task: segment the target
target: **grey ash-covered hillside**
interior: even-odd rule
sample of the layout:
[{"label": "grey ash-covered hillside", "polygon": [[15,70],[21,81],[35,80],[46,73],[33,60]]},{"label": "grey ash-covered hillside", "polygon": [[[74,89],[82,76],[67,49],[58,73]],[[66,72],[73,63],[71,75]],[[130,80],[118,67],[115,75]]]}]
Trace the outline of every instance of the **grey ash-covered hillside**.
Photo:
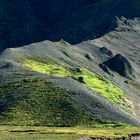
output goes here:
[{"label": "grey ash-covered hillside", "polygon": [[21,125],[36,125],[59,126],[94,125],[104,123],[114,123],[118,124],[122,123],[140,126],[140,80],[140,62],[139,58],[140,42],[140,21],[139,16],[140,2],[137,0],[118,0],[114,2],[114,0],[70,0],[50,0],[46,1],[40,0],[4,0],[0,2],[0,64],[0,124]]}]

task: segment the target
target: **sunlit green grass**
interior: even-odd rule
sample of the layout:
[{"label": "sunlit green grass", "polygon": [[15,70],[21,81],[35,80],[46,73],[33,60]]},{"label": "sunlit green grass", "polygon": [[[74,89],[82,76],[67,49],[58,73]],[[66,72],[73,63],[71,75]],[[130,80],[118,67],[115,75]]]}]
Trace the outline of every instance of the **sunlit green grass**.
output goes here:
[{"label": "sunlit green grass", "polygon": [[75,135],[69,134],[38,134],[22,133],[1,133],[0,136],[0,140],[78,140],[79,137]]},{"label": "sunlit green grass", "polygon": [[123,90],[122,90],[114,85],[108,80],[103,77],[92,72],[85,68],[73,68],[67,67],[54,63],[49,64],[38,60],[30,59],[24,59],[23,64],[23,65],[32,70],[45,74],[47,74],[59,77],[70,77],[76,80],[77,80],[82,77],[82,81],[79,81],[89,88],[98,94],[102,95],[110,101],[122,107],[128,111],[133,111],[129,108],[131,107],[128,107],[127,102],[129,102],[124,93]]},{"label": "sunlit green grass", "polygon": [[110,128],[103,126],[105,127],[99,128],[93,128],[75,127],[70,127],[65,128],[59,127],[60,128],[54,127],[29,127],[11,126],[1,126],[0,129],[0,140],[26,140],[42,140],[40,139],[47,140],[76,140],[82,137],[97,138],[123,138],[121,137],[128,138],[130,135],[135,134],[140,134],[140,128],[137,128],[129,126],[122,126],[114,128]]},{"label": "sunlit green grass", "polygon": [[[106,120],[95,118],[93,114],[92,114],[84,108],[80,108],[72,99],[75,93],[62,88],[58,87],[54,85],[45,78],[40,78],[33,75],[31,76],[26,76],[19,82],[5,83],[7,84],[0,85],[0,124],[10,125],[41,126],[39,125],[46,126],[50,126],[65,127],[72,126],[70,127],[79,126],[92,126],[98,124],[102,124],[106,122]],[[68,67],[59,64],[53,61],[47,59],[46,61],[38,58],[36,59],[27,58],[22,61],[22,65],[28,70],[35,71],[41,73],[58,77],[71,78],[79,82],[94,92],[94,94],[105,97],[105,98],[128,111],[132,111],[127,104],[125,93],[119,88],[114,85],[108,80],[101,76],[92,72],[86,68]]]}]

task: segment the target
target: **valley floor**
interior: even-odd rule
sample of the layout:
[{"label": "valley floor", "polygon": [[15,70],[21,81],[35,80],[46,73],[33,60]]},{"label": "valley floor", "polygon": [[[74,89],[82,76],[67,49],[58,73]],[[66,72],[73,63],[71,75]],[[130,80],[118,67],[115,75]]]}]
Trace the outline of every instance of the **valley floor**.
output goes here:
[{"label": "valley floor", "polygon": [[115,139],[119,139],[139,140],[140,136],[140,128],[133,127],[127,126],[117,126],[114,125],[110,126],[102,126],[95,128],[97,127],[92,128],[78,127],[67,128],[69,127],[64,128],[60,127],[59,128],[53,127],[38,127],[14,126],[0,126],[0,140],[33,140],[31,139],[36,140],[86,140],[99,139],[97,140],[104,139],[108,140]]}]

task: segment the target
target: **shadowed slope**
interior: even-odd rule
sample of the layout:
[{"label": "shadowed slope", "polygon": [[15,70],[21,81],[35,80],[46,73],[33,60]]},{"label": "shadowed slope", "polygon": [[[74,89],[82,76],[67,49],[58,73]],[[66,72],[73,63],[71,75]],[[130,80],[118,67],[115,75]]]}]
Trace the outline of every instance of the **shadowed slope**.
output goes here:
[{"label": "shadowed slope", "polygon": [[86,0],[88,1],[81,0],[73,1],[65,0],[67,1],[59,0],[47,0],[49,1],[41,0],[16,0],[12,1],[6,0],[2,0],[0,3],[0,16],[1,14],[0,23],[0,51],[6,48],[11,47],[16,47],[35,42],[38,42],[44,40],[50,40],[54,41],[59,40],[62,38],[72,44],[76,44],[85,40],[94,39],[107,33],[115,29],[118,25],[117,26],[116,16],[124,16],[128,18],[139,17],[140,10],[140,4],[138,0],[118,0],[114,2],[114,0]]}]

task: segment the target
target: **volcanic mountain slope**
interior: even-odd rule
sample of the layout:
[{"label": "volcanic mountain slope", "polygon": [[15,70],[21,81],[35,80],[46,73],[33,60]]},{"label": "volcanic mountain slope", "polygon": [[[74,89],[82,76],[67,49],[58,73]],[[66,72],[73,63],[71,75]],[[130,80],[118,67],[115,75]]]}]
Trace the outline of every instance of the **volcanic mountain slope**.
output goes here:
[{"label": "volcanic mountain slope", "polygon": [[[36,125],[61,126],[94,125],[104,123],[122,123],[131,124],[136,126],[140,126],[140,103],[139,105],[140,97],[140,79],[139,50],[139,31],[140,27],[139,14],[139,1],[135,0],[119,0],[114,2],[113,0],[104,0],[72,1],[51,0],[47,1],[29,0],[24,1],[20,0],[11,2],[6,0],[1,2],[1,40],[1,50],[3,50],[0,55],[0,124],[21,125]],[[76,45],[72,45],[62,40],[57,42],[45,41],[24,46],[22,45],[46,39],[59,40],[61,37],[73,44],[82,42]],[[83,40],[98,38],[94,40],[84,41]],[[17,7],[15,12],[15,7]]]},{"label": "volcanic mountain slope", "polygon": [[123,17],[117,19],[118,25],[118,27],[113,31],[105,35],[104,36],[94,40],[93,43],[99,46],[103,46],[108,48],[109,49],[110,49],[116,53],[120,53],[122,54],[130,60],[133,65],[133,69],[134,68],[137,75],[136,78],[138,82],[139,80],[139,76],[140,72],[139,68],[140,66],[140,62],[139,58],[140,58],[139,54],[140,48],[140,38],[139,40],[140,34],[140,19],[138,18],[131,19],[127,19]]},{"label": "volcanic mountain slope", "polygon": [[[28,125],[36,125],[59,126],[93,125],[103,123],[124,123],[139,126],[139,93],[133,90],[133,87],[126,83],[126,78],[121,76],[113,71],[111,72],[114,76],[106,74],[98,65],[109,58],[101,49],[88,41],[75,46],[73,46],[62,40],[59,42],[54,42],[46,41],[18,48],[10,48],[1,53],[0,60],[0,75],[1,79],[0,92],[0,120],[1,124]],[[131,79],[130,82],[134,83]]]}]

